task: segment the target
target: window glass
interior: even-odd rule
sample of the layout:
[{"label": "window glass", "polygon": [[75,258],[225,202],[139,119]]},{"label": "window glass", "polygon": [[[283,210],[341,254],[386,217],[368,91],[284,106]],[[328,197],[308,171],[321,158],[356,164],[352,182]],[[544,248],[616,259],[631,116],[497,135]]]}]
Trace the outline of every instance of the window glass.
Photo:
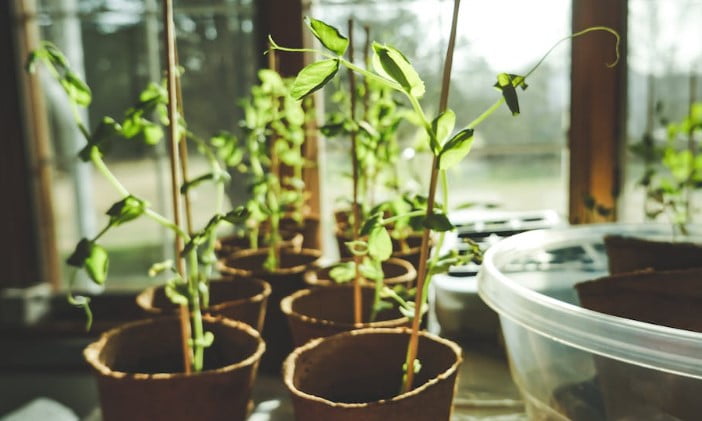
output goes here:
[{"label": "window glass", "polygon": [[[39,5],[37,20],[43,39],[56,43],[66,54],[77,72],[83,75],[93,91],[93,102],[86,117],[92,127],[106,114],[120,120],[127,108],[137,100],[139,92],[151,81],[158,82],[162,77],[162,27],[161,2],[153,0],[42,0]],[[253,80],[260,53],[255,50],[255,2],[248,0],[175,2],[175,16],[180,64],[184,69],[183,84],[184,112],[190,128],[202,137],[208,137],[221,130],[235,131],[242,114],[236,100],[246,95]],[[73,166],[81,137],[74,127],[72,114],[55,82],[43,74],[42,84],[46,95],[55,157],[54,204],[56,213],[58,246],[62,257],[67,256],[81,237],[95,235],[107,221],[104,212],[121,197],[100,175],[87,165]],[[111,230],[102,242],[111,255],[109,288],[135,288],[148,283],[147,271],[151,264],[172,255],[168,233],[149,220],[143,218]],[[154,148],[135,142],[125,141],[114,144],[106,158],[108,165],[132,193],[147,200],[160,212],[169,213],[170,204],[167,157],[164,144]],[[193,205],[196,224],[203,224],[212,211],[211,192],[205,187],[195,191]],[[196,175],[205,172],[205,164],[191,150],[190,173]],[[70,271],[62,260],[62,269],[67,277]]]},{"label": "window glass", "polygon": [[[563,43],[528,80],[529,89],[520,93],[521,115],[513,118],[506,107],[500,109],[476,130],[476,140],[469,158],[449,172],[451,204],[455,206],[466,203],[489,203],[508,209],[520,210],[549,208],[565,214],[567,175],[566,132],[569,103],[569,43]],[[522,74],[528,71],[555,42],[570,33],[570,3],[556,0],[522,1],[495,1],[464,2],[460,14],[449,105],[457,114],[456,127],[465,126],[499,98],[500,94],[493,86],[499,72]],[[453,1],[343,1],[321,0],[314,5],[314,15],[347,33],[347,19],[354,19],[357,60],[360,64],[365,37],[361,26],[369,25],[372,39],[400,48],[417,70],[428,88],[423,103],[434,115],[438,104],[441,73],[451,21]],[[348,139],[322,139],[325,156],[322,179],[331,180],[323,194],[327,208],[338,207],[341,200],[351,197],[350,167]],[[407,123],[400,128],[400,146],[402,157],[398,165],[404,190],[414,190],[426,196],[429,159],[426,153],[411,150],[417,146],[417,129]],[[334,102],[327,90],[325,100],[327,104]]]},{"label": "window glass", "polygon": [[[690,112],[690,103],[702,101],[702,88],[699,78],[702,61],[702,50],[698,41],[702,36],[702,27],[698,24],[702,18],[702,1],[678,0],[662,2],[647,0],[629,0],[629,43],[627,148],[625,171],[625,183],[620,204],[620,219],[629,222],[640,222],[647,219],[647,211],[652,215],[662,208],[654,201],[646,201],[646,187],[642,185],[647,166],[640,153],[633,153],[644,145],[644,139],[650,139],[650,144],[660,154],[662,148],[667,146],[678,151],[687,150],[689,137],[683,133],[670,136],[668,129],[671,125],[683,122]],[[670,171],[661,166],[662,156],[656,155],[650,165],[657,173],[649,187],[654,190],[661,186],[660,182],[674,184]],[[671,213],[666,210],[653,219],[665,223],[671,222]],[[700,200],[695,193],[692,197],[691,213],[693,217],[699,207]],[[699,142],[699,136],[695,136],[695,143]],[[666,201],[671,200],[672,196],[666,196]]]}]

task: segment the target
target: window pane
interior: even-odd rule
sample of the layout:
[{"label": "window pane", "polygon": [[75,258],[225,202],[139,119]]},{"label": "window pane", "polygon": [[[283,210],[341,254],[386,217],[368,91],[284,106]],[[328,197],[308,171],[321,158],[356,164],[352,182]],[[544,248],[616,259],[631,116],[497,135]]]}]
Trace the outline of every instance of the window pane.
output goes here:
[{"label": "window pane", "polygon": [[[68,0],[59,2],[42,0],[37,20],[43,39],[55,42],[66,54],[76,70],[85,77],[93,92],[93,100],[87,118],[93,128],[105,114],[121,120],[125,110],[137,100],[139,92],[151,81],[158,82],[162,77],[161,1],[151,0]],[[255,3],[249,0],[222,0],[215,2],[176,2],[175,16],[180,63],[185,71],[183,79],[184,112],[190,129],[205,139],[221,130],[235,131],[241,114],[236,100],[246,94],[254,78],[259,52],[255,51],[254,15]],[[71,165],[75,160],[75,152],[82,144],[63,93],[49,77],[42,79],[47,98],[54,150],[56,154],[54,192],[58,245],[62,256],[67,256],[81,237],[95,235],[107,222],[104,212],[120,198],[115,189],[88,165],[72,176]],[[134,288],[148,284],[147,271],[151,264],[172,254],[167,232],[149,220],[142,218],[109,231],[102,242],[111,254],[109,288]],[[131,193],[147,200],[160,212],[169,213],[170,203],[165,146],[147,147],[137,141],[121,141],[112,146],[105,161]],[[194,221],[202,225],[212,212],[209,190],[205,186],[194,193]],[[191,152],[190,173],[198,176],[206,171],[205,163]]]},{"label": "window pane", "polygon": [[[454,207],[465,202],[497,204],[503,208],[520,210],[549,208],[565,214],[566,207],[567,161],[565,134],[569,104],[569,44],[563,43],[528,80],[529,89],[520,93],[521,116],[513,117],[504,106],[477,129],[474,147],[469,158],[449,172],[451,203]],[[498,72],[525,74],[553,44],[570,33],[570,3],[556,0],[525,1],[464,2],[461,9],[449,105],[457,114],[457,128],[468,124],[501,96],[493,86]],[[428,87],[422,104],[434,115],[438,104],[441,72],[451,21],[453,1],[321,1],[314,7],[314,16],[347,32],[347,20],[352,16],[357,29],[355,36],[358,51],[362,51],[365,40],[361,27],[367,24],[371,29],[371,38],[398,48],[408,57]],[[326,139],[323,147],[326,151],[323,179],[332,181],[324,192],[327,209],[336,206],[340,197],[349,198],[351,189],[348,176],[351,172],[347,140]],[[410,149],[416,146],[417,130],[405,124],[400,130],[403,155],[399,168],[404,188],[426,195],[429,159],[425,153],[412,153]],[[327,91],[326,104],[332,102]]]},{"label": "window pane", "polygon": [[[646,209],[654,212],[662,208],[652,200],[645,208],[646,188],[640,184],[647,169],[641,155],[632,152],[632,148],[640,147],[647,134],[652,141],[651,145],[659,149],[667,145],[681,152],[688,147],[688,135],[681,133],[671,137],[667,129],[670,123],[681,123],[688,115],[691,102],[698,102],[702,100],[700,88],[699,75],[702,52],[698,40],[702,38],[702,27],[698,24],[702,18],[702,2],[698,0],[677,0],[662,2],[647,0],[629,0],[629,61],[627,142],[629,150],[625,167],[625,182],[621,203],[620,219],[630,222],[640,222],[646,219]],[[650,188],[655,189],[661,181],[673,182],[669,169],[661,167],[661,157],[657,157],[652,164],[658,175],[653,181]],[[655,219],[663,223],[670,222],[672,215],[669,208]],[[693,204],[691,213],[700,206]],[[694,142],[700,142],[697,136]]]}]

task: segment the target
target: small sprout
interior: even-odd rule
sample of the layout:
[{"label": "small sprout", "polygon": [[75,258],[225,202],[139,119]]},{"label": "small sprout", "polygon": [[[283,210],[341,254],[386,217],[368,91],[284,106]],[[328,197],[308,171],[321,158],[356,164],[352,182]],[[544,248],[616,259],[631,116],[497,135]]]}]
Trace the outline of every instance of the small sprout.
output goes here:
[{"label": "small sprout", "polygon": [[164,291],[166,295],[172,303],[183,306],[184,305],[188,305],[189,301],[189,296],[188,285],[179,277],[175,277],[166,282]]},{"label": "small sprout", "polygon": [[155,263],[149,268],[148,275],[150,277],[155,277],[164,272],[169,271],[175,273],[177,272],[172,259],[169,259],[164,261]]}]

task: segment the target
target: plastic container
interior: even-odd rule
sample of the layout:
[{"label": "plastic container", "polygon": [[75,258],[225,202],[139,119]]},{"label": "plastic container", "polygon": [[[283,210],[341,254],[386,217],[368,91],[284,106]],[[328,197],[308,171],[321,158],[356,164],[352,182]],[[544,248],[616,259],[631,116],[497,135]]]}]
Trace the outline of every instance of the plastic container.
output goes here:
[{"label": "plastic container", "polygon": [[[479,265],[473,263],[463,266],[452,266],[447,273],[435,275],[432,279],[430,294],[430,302],[436,326],[430,317],[429,329],[444,336],[461,341],[477,337],[485,339],[498,339],[499,323],[497,314],[485,304],[478,294],[478,285],[476,277]],[[530,230],[565,225],[564,221],[556,212],[549,210],[515,211],[476,208],[453,212],[450,216],[451,221],[457,228],[454,232],[447,233],[442,254],[455,250],[463,255],[470,248],[464,239],[472,239],[484,250],[504,237]]]},{"label": "plastic container", "polygon": [[[602,240],[605,234],[619,234],[671,240],[670,228],[666,226],[609,224],[526,232],[504,239],[488,249],[478,276],[479,292],[484,301],[499,314],[513,377],[523,395],[530,420],[591,420],[702,419],[702,334],[694,332],[664,327],[598,313],[579,307],[573,284],[607,274],[607,261]],[[701,232],[696,226],[692,232]]]}]

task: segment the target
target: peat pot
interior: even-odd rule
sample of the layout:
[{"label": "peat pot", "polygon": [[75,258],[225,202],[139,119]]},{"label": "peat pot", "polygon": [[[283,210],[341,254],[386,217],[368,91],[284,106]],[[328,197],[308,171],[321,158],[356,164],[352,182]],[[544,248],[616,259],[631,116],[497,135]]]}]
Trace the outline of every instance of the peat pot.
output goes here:
[{"label": "peat pot", "polygon": [[[606,281],[609,293],[599,293],[604,281],[582,282],[609,276],[605,238],[613,235],[632,236],[655,240],[671,240],[671,230],[669,226],[648,224],[604,224],[526,232],[502,240],[488,249],[478,274],[480,296],[499,314],[513,378],[522,393],[529,418],[541,420],[697,420],[702,412],[702,401],[698,397],[702,391],[702,334],[691,330],[696,322],[699,328],[700,288],[694,288],[694,281],[699,279],[693,271],[677,271],[677,280],[652,271],[617,276]],[[628,306],[614,300],[634,298],[644,306]],[[675,289],[687,295],[685,300],[669,296]],[[669,302],[670,308],[652,303],[654,298]],[[670,325],[673,318],[686,322],[675,327]],[[574,287],[580,283],[581,299]],[[669,311],[674,307],[677,315]]]},{"label": "peat pot", "polygon": [[[384,283],[389,286],[402,285],[409,287],[416,278],[417,274],[413,265],[405,260],[397,258],[391,258],[382,262],[382,268],[384,275]],[[305,273],[304,278],[305,282],[311,286],[328,286],[337,284],[330,275],[330,271],[334,268],[335,264],[326,267],[310,270]],[[346,257],[342,262],[351,261],[352,257]]]},{"label": "peat pot", "polygon": [[298,252],[282,249],[281,255],[280,269],[270,272],[262,268],[269,249],[239,251],[220,261],[220,270],[223,274],[238,277],[254,277],[266,280],[271,286],[271,290],[262,335],[267,345],[267,351],[261,363],[261,369],[268,373],[280,373],[280,368],[284,358],[293,350],[292,339],[286,318],[280,310],[280,302],[286,296],[306,287],[303,278],[305,272],[316,265],[321,256],[321,252],[317,250],[303,249]]},{"label": "peat pot", "polygon": [[[209,283],[210,297],[210,306],[202,311],[215,316],[222,316],[234,320],[241,321],[255,328],[260,332],[263,326],[268,298],[271,293],[271,287],[267,282],[254,278],[239,277],[213,280]],[[138,305],[147,312],[154,315],[175,314],[178,308],[166,295],[164,286],[147,288],[138,295],[136,299]]]},{"label": "peat pot", "polygon": [[296,349],[286,360],[283,367],[283,381],[291,393],[296,421],[355,421],[359,420],[372,421],[406,420],[421,421],[446,421],[450,418],[458,368],[462,360],[460,347],[453,342],[425,332],[420,333],[418,356],[422,366],[415,379],[415,385],[411,391],[398,395],[402,379],[402,366],[405,359],[410,330],[406,328],[366,328],[338,334],[330,337],[315,339]]},{"label": "peat pot", "polygon": [[252,387],[259,361],[265,349],[265,345],[257,331],[245,324],[221,318],[205,318],[205,329],[215,335],[214,343],[205,352],[205,371],[193,374],[185,374],[182,370],[182,356],[179,320],[174,317],[164,317],[129,323],[104,333],[100,339],[85,348],[84,356],[97,378],[103,421],[143,420],[245,420]]},{"label": "peat pot", "polygon": [[311,339],[330,336],[338,333],[360,328],[375,327],[390,327],[409,326],[409,319],[401,314],[396,305],[390,309],[379,312],[375,320],[371,322],[370,317],[375,289],[371,286],[362,286],[362,323],[355,325],[353,318],[354,309],[353,304],[354,289],[352,284],[300,290],[281,300],[281,311],[287,316],[295,346],[303,345]]},{"label": "peat pot", "polygon": [[[215,244],[215,249],[216,255],[220,258],[225,258],[238,251],[252,248],[248,237],[235,234],[230,235],[218,238]],[[282,240],[281,243],[281,248],[290,248],[296,250],[302,249],[303,239],[303,235],[297,232],[289,231],[281,231]],[[260,235],[258,239],[258,244],[260,248],[265,247],[266,240],[264,235]]]},{"label": "peat pot", "polygon": [[691,268],[702,267],[702,244],[685,241],[673,241],[661,239],[651,239],[635,237],[633,236],[611,235],[605,237],[604,242],[608,257],[610,274],[617,274],[647,269],[662,270],[687,269]]}]

